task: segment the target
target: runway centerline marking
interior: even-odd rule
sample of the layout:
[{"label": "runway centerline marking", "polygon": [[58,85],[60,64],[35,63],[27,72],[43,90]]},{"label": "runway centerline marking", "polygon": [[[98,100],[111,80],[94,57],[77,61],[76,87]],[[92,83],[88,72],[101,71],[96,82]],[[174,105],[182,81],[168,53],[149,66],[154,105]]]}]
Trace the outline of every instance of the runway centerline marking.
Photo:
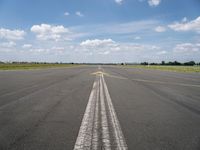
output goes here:
[{"label": "runway centerline marking", "polygon": [[98,72],[93,74],[97,75],[96,76],[91,92],[82,121],[76,141],[75,145],[74,146],[74,150],[103,150],[101,149],[108,150],[116,149],[119,150],[127,150],[128,148],[123,134],[115,111],[112,102],[106,83],[104,77],[104,73],[100,72]]}]

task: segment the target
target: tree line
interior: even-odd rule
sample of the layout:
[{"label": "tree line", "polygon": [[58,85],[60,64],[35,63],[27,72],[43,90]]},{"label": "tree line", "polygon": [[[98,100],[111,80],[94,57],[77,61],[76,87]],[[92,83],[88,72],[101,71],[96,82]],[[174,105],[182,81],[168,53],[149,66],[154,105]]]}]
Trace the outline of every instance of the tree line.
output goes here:
[{"label": "tree line", "polygon": [[0,64],[76,64],[91,65],[120,65],[118,64],[123,65],[139,65],[137,64],[144,65],[164,65],[168,66],[166,65],[171,66],[193,66],[197,65],[200,66],[200,62],[196,63],[195,61],[190,61],[182,63],[177,61],[171,61],[167,62],[163,61],[160,63],[153,63],[155,62],[151,63],[147,62],[135,63],[77,63],[71,62],[67,63],[61,62],[19,62],[15,61],[11,62],[6,62],[0,61]]},{"label": "tree line", "polygon": [[175,66],[182,66],[180,65],[185,66],[189,66],[200,65],[200,61],[199,63],[197,63],[194,61],[190,61],[182,63],[177,61],[172,61],[174,62],[171,61],[167,62],[163,61],[160,63],[153,63],[143,62],[139,64],[144,65],[164,65],[168,66],[166,65]]}]

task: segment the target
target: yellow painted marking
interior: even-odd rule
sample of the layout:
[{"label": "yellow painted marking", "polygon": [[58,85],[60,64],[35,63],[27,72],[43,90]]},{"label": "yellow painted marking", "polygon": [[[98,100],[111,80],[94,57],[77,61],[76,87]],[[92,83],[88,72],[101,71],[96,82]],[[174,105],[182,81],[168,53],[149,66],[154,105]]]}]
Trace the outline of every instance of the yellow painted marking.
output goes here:
[{"label": "yellow painted marking", "polygon": [[96,75],[100,76],[103,75],[114,78],[121,79],[128,79],[120,76],[111,75],[107,73],[101,71],[97,71],[97,72],[92,73],[92,75]]},{"label": "yellow painted marking", "polygon": [[98,71],[90,74],[95,75],[103,75],[101,74],[106,75],[107,75],[107,73],[100,71]]}]

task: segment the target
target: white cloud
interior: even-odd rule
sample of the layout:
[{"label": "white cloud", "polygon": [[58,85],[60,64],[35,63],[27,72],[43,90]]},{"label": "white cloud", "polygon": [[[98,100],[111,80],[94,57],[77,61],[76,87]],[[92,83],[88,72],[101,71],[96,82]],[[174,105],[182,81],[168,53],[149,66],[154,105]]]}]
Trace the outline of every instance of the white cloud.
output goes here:
[{"label": "white cloud", "polygon": [[163,51],[165,50],[161,51],[160,51],[155,54],[159,55],[163,55],[167,54],[167,51]]},{"label": "white cloud", "polygon": [[124,0],[116,0],[114,1],[118,4],[122,4]]},{"label": "white cloud", "polygon": [[0,47],[3,48],[12,48],[16,46],[16,43],[12,41],[8,41],[10,42],[6,42],[0,43]]},{"label": "white cloud", "polygon": [[75,14],[80,17],[81,17],[85,16],[79,11],[78,10]]},{"label": "white cloud", "polygon": [[182,22],[176,22],[168,26],[175,31],[198,31],[196,32],[200,33],[200,16],[198,17],[194,20],[190,21],[185,20],[187,19],[182,20]]},{"label": "white cloud", "polygon": [[58,47],[56,46],[51,48],[53,49],[51,50],[55,50],[62,51],[66,48],[62,47]]},{"label": "white cloud", "polygon": [[98,53],[102,55],[106,55],[110,54],[110,51],[105,51],[104,52],[100,52]]},{"label": "white cloud", "polygon": [[147,47],[149,48],[147,49],[155,50],[159,50],[161,48],[158,46],[152,45]]},{"label": "white cloud", "polygon": [[69,12],[65,12],[64,14],[65,16],[69,16],[71,14]]},{"label": "white cloud", "polygon": [[42,48],[33,48],[35,49],[30,49],[30,53],[31,52],[36,54],[37,53],[44,53],[48,54],[50,51],[50,49]]},{"label": "white cloud", "polygon": [[146,31],[150,30],[149,31],[156,26],[159,22],[155,20],[142,20],[140,21],[134,21],[125,23],[115,24],[107,24],[95,26],[92,26],[88,27],[88,30],[92,30],[96,34],[102,33],[107,34],[127,34],[139,32]]},{"label": "white cloud", "polygon": [[142,38],[139,36],[134,37],[135,40],[140,40]]},{"label": "white cloud", "polygon": [[56,26],[47,24],[43,24],[39,25],[34,25],[31,27],[31,31],[36,34],[36,37],[40,40],[53,40],[57,41],[62,40],[70,40],[70,38],[68,36],[70,33],[69,29],[64,27],[65,26],[60,25]]},{"label": "white cloud", "polygon": [[166,30],[166,28],[162,26],[157,26],[155,29],[156,32],[165,32]]},{"label": "white cloud", "polygon": [[121,56],[122,54],[131,55],[147,55],[151,53],[157,54],[156,53],[162,50],[161,49],[161,48],[155,45],[149,45],[133,43],[120,43],[116,42],[111,39],[105,39],[101,40],[99,39],[96,39],[92,40],[86,40],[80,43],[80,47],[77,48],[77,52],[79,52],[81,51],[87,54],[91,54],[96,55],[100,54],[101,55],[112,55],[117,54]]},{"label": "white cloud", "polygon": [[192,44],[194,43],[180,43],[182,44],[178,44],[174,47],[173,52],[178,53],[186,53],[199,52],[200,50],[200,43]]},{"label": "white cloud", "polygon": [[13,30],[2,28],[0,28],[0,37],[1,39],[12,40],[20,40],[24,39],[24,37],[26,34],[26,32],[22,30]]},{"label": "white cloud", "polygon": [[106,46],[113,46],[114,43],[115,45],[115,41],[114,41],[111,39],[104,39],[102,40],[96,39],[92,40],[88,40],[81,42],[80,46],[81,44],[81,46],[92,47],[98,47],[101,46],[99,47]]},{"label": "white cloud", "polygon": [[187,22],[187,18],[185,16],[182,20],[182,22]]},{"label": "white cloud", "polygon": [[21,47],[26,49],[27,48],[31,48],[33,46],[30,44],[25,44]]},{"label": "white cloud", "polygon": [[86,40],[81,42],[80,45],[81,47],[80,48],[81,50],[86,52],[87,53],[93,53],[93,52],[97,54],[107,55],[111,53],[111,52],[118,51],[120,48],[118,44],[114,41],[111,39],[104,39],[102,40],[98,39],[94,39],[92,40]]},{"label": "white cloud", "polygon": [[161,0],[148,0],[148,4],[151,6],[158,6],[160,4]]},{"label": "white cloud", "polygon": [[56,47],[52,47],[51,50],[56,54],[64,54],[65,52],[65,47],[60,47],[62,46],[58,47],[60,46],[54,46]]}]

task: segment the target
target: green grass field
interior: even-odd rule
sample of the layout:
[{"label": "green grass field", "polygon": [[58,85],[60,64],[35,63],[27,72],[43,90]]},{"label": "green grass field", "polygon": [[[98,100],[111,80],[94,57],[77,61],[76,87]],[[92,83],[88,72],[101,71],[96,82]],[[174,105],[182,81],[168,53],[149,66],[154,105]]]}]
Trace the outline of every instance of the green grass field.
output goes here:
[{"label": "green grass field", "polygon": [[16,70],[31,69],[36,69],[51,68],[66,67],[72,67],[77,66],[79,65],[69,64],[0,64],[0,70]]},{"label": "green grass field", "polygon": [[123,67],[132,68],[136,68],[151,69],[160,70],[167,71],[182,72],[195,72],[199,73],[200,71],[200,66],[169,66],[153,65],[146,66],[142,65],[127,65]]}]

